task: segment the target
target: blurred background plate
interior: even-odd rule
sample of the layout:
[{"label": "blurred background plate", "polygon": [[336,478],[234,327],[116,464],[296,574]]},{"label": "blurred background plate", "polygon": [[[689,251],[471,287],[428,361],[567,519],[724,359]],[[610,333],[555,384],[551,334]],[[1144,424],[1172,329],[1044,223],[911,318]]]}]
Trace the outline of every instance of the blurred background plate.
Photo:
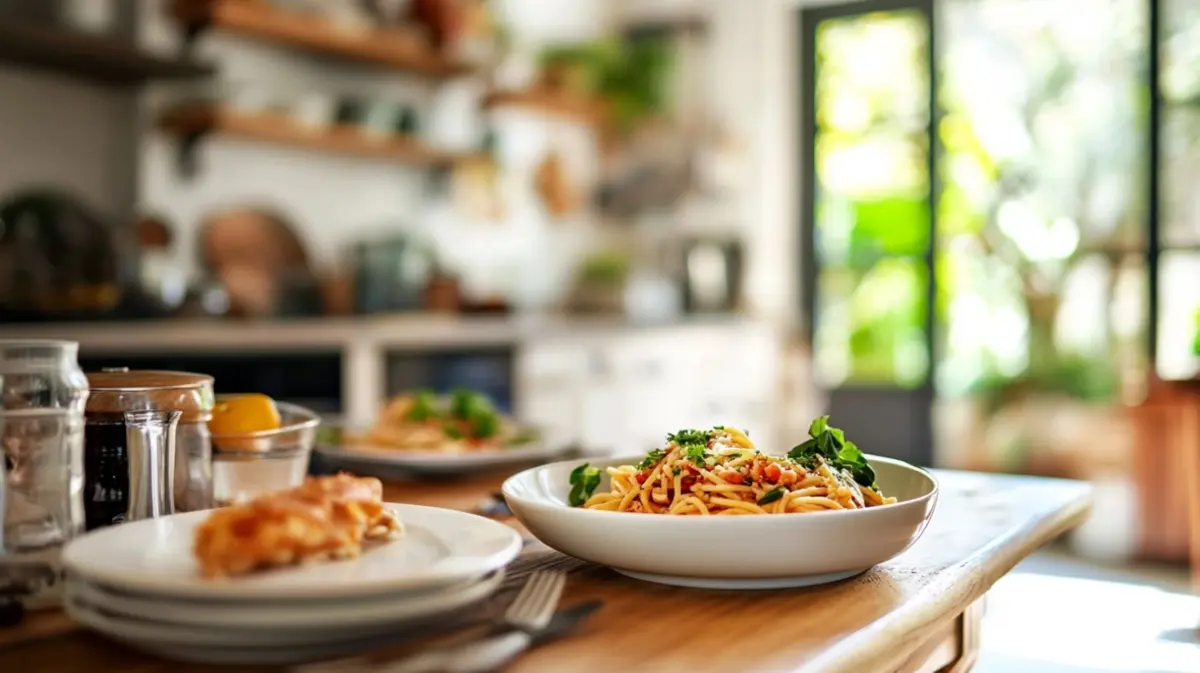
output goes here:
[{"label": "blurred background plate", "polygon": [[349,445],[343,439],[347,432],[360,434],[366,429],[354,428],[335,423],[328,423],[321,428],[318,436],[316,450],[321,456],[321,464],[327,468],[348,470],[356,474],[376,476],[384,478],[414,474],[447,475],[485,472],[508,466],[542,462],[565,457],[577,452],[577,448],[569,444],[553,444],[537,440],[503,449],[481,450],[469,452],[451,452],[406,450],[400,448],[362,444]]}]

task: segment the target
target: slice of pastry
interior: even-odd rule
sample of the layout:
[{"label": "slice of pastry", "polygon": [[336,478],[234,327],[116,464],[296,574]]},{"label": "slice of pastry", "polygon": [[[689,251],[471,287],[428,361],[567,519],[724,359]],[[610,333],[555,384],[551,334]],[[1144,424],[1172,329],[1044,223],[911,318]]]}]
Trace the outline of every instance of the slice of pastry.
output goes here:
[{"label": "slice of pastry", "polygon": [[359,556],[364,540],[388,539],[402,532],[401,522],[382,504],[382,485],[378,479],[339,474],[331,477],[308,478],[304,484],[293,489],[261,495],[248,503],[216,510],[195,531],[194,553],[202,575],[208,577],[234,576],[274,567]]}]

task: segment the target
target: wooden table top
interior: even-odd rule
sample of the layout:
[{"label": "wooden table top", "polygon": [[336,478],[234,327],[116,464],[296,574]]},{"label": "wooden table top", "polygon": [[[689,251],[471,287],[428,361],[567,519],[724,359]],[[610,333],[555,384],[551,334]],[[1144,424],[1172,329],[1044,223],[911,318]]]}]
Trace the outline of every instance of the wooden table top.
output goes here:
[{"label": "wooden table top", "polygon": [[[508,669],[511,673],[608,672],[615,670],[652,670],[663,673],[703,670],[826,672],[887,671],[901,666],[934,633],[962,613],[1020,560],[1085,518],[1090,505],[1090,487],[1079,482],[1012,476],[936,471],[942,494],[931,524],[919,542],[898,557],[855,578],[827,586],[793,590],[729,592],[668,587],[636,581],[600,567],[579,563],[571,573],[562,604],[600,598],[606,605],[570,635],[524,655]],[[0,630],[0,671],[184,673],[232,669],[184,665],[152,658],[82,630],[59,612],[42,612],[7,630]],[[488,494],[497,490],[502,477],[492,476],[454,483],[389,484],[388,500],[474,511]],[[749,553],[753,553],[753,540],[741,540]]]}]

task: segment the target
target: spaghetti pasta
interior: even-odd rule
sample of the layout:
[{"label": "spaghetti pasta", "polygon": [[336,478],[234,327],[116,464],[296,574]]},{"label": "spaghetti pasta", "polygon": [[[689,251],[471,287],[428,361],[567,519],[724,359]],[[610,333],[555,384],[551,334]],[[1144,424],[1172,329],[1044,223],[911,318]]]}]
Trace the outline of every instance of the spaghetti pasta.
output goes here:
[{"label": "spaghetti pasta", "polygon": [[772,456],[761,453],[742,430],[720,425],[710,430],[685,430],[668,435],[666,448],[651,450],[641,463],[608,468],[612,486],[607,492],[592,494],[599,483],[599,470],[582,464],[572,475],[572,504],[593,510],[678,515],[711,515],[724,516],[796,513],[863,508],[895,503],[874,487],[874,474],[857,448],[837,429],[829,427],[824,416],[810,428],[811,439],[793,449],[788,456]]},{"label": "spaghetti pasta", "polygon": [[510,418],[495,410],[490,400],[483,395],[460,389],[442,398],[427,390],[394,397],[385,404],[375,424],[362,434],[347,433],[343,438],[347,444],[401,450],[449,453],[465,453],[505,449],[529,443],[536,439],[536,433],[520,427]]}]

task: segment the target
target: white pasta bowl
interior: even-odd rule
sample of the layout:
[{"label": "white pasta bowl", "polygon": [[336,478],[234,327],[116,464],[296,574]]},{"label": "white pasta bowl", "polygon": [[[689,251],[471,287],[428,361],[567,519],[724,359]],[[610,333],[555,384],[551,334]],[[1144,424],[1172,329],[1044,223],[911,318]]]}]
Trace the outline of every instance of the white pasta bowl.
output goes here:
[{"label": "white pasta bowl", "polygon": [[[679,516],[590,510],[568,506],[569,473],[583,461],[564,461],[528,469],[507,479],[502,490],[511,511],[544,544],[568,555],[605,566],[637,579],[684,586],[730,589],[766,589],[815,585],[841,580],[863,572],[900,554],[920,537],[932,517],[938,494],[938,483],[928,472],[898,460],[868,455],[883,494],[898,498],[894,504],[855,510],[733,516]],[[590,462],[600,468],[640,462],[642,456]],[[596,493],[610,488],[606,471]]]}]

